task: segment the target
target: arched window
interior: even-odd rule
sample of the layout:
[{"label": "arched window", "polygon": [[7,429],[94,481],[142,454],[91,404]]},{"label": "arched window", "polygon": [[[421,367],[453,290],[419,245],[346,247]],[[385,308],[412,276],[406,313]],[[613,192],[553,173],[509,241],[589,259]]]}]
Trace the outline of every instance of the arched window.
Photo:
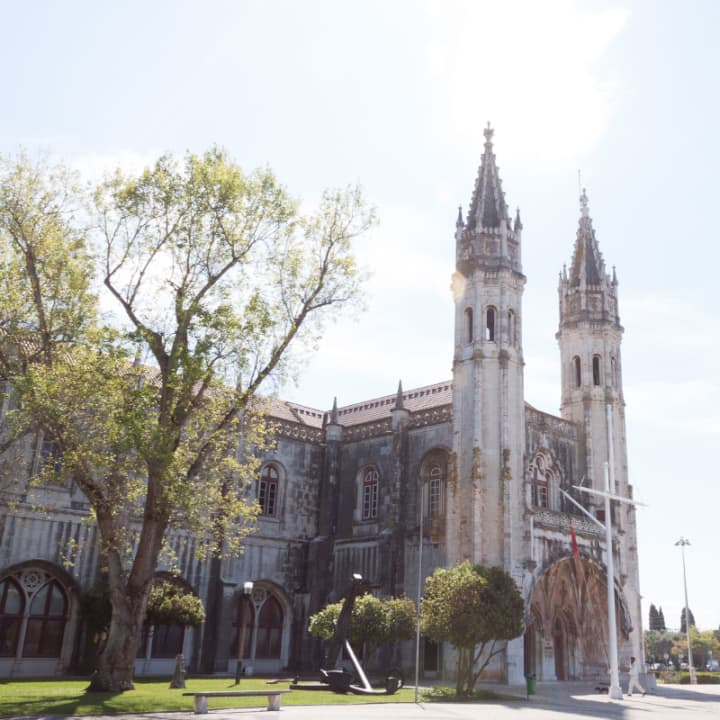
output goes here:
[{"label": "arched window", "polygon": [[494,307],[488,307],[486,311],[485,338],[488,341],[495,341],[496,321],[496,311]]},{"label": "arched window", "polygon": [[419,492],[421,491],[423,512],[424,516],[431,518],[444,516],[447,478],[447,457],[445,452],[441,450],[434,450],[424,460],[421,467]]},{"label": "arched window", "polygon": [[281,605],[273,595],[268,595],[260,610],[258,618],[256,648],[255,657],[259,659],[272,658],[279,658],[281,654],[281,646],[283,623],[283,613]]},{"label": "arched window", "polygon": [[594,355],[592,360],[593,382],[594,386],[601,386],[600,363],[600,358],[598,355]]},{"label": "arched window", "polygon": [[466,308],[464,313],[465,319],[465,331],[466,343],[472,343],[474,335],[473,334],[473,313],[472,308]]},{"label": "arched window", "polygon": [[616,359],[615,356],[611,357],[611,382],[613,386],[617,387],[618,383],[617,378],[617,366]]},{"label": "arched window", "polygon": [[528,466],[528,475],[531,485],[531,502],[533,506],[543,508],[552,508],[554,489],[559,486],[560,474],[558,469],[549,450],[540,447],[536,452]]},{"label": "arched window", "polygon": [[581,361],[579,356],[575,356],[573,359],[573,364],[575,380],[575,386],[579,388],[582,384],[581,365]]},{"label": "arched window", "polygon": [[15,657],[20,627],[25,607],[25,601],[20,586],[11,578],[5,578],[0,584],[0,657]]},{"label": "arched window", "polygon": [[51,580],[41,587],[34,595],[31,601],[23,649],[23,657],[53,658],[59,657],[62,644],[67,612],[67,602],[65,594],[59,583],[55,580]]},{"label": "arched window", "polygon": [[428,510],[428,515],[431,517],[440,515],[444,508],[444,498],[445,474],[444,467],[438,464],[431,464],[429,475]]},{"label": "arched window", "polygon": [[377,517],[378,509],[378,502],[379,480],[377,469],[371,467],[365,469],[363,474],[362,489],[362,512],[361,514],[362,520],[370,520]]},{"label": "arched window", "polygon": [[279,472],[277,466],[271,464],[267,464],[262,468],[258,484],[257,497],[261,510],[261,516],[274,517],[277,515],[278,504]]},{"label": "arched window", "polygon": [[513,310],[508,310],[507,318],[508,328],[507,332],[508,334],[508,343],[513,347],[516,343],[515,317]]}]

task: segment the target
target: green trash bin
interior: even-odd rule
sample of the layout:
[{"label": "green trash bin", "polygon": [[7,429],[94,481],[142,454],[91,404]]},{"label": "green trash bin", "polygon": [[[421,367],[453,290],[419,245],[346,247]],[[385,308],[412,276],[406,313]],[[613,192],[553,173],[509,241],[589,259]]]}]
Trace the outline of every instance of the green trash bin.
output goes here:
[{"label": "green trash bin", "polygon": [[534,674],[526,675],[526,686],[527,696],[536,694],[536,677]]}]

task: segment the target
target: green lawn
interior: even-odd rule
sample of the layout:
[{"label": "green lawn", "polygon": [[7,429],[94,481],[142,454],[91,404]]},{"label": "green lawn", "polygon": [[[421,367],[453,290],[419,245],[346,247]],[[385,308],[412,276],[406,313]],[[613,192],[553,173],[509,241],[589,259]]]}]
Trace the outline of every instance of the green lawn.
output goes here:
[{"label": "green lawn", "polygon": [[[114,694],[87,693],[88,679],[70,679],[19,680],[0,683],[0,717],[23,715],[52,714],[59,715],[86,715],[154,712],[193,709],[193,697],[185,697],[181,694],[188,691],[232,689],[234,680],[230,678],[189,679],[185,690],[169,690],[169,679],[136,679],[134,691]],[[415,689],[402,689],[393,696],[371,696],[341,695],[328,691],[293,691],[282,698],[281,705],[346,704],[377,702],[413,702]],[[217,708],[265,706],[265,698],[219,698],[210,700],[209,708]],[[265,679],[253,678],[243,678],[240,687],[234,689],[259,690],[270,688],[287,689],[289,683],[279,683],[268,686]]]}]

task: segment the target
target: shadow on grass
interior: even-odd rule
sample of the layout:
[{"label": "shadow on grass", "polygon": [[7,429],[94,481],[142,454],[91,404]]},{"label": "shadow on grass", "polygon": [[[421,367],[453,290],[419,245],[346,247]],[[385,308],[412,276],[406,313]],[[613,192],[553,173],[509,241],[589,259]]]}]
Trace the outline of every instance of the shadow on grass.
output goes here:
[{"label": "shadow on grass", "polygon": [[76,694],[70,695],[65,694],[60,698],[55,699],[51,696],[18,698],[13,700],[5,707],[4,697],[0,704],[0,717],[23,715],[80,715],[94,713],[113,714],[118,712],[116,704],[112,702],[120,693],[105,693],[80,691]]}]

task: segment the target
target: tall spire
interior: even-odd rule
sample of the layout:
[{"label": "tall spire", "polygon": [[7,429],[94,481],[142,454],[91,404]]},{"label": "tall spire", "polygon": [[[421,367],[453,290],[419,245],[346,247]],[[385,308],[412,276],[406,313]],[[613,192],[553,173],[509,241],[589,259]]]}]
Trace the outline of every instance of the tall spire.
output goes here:
[{"label": "tall spire", "polygon": [[617,295],[617,280],[613,272],[612,278],[606,271],[604,260],[599,248],[589,211],[589,205],[586,191],[583,187],[580,197],[580,216],[571,264],[568,272],[563,271],[560,278],[560,326],[586,320],[604,322],[608,321],[619,326]]},{"label": "tall spire", "polygon": [[400,380],[398,384],[398,389],[397,389],[395,405],[393,409],[400,410],[404,409],[403,391],[402,386],[402,381]]},{"label": "tall spire", "polygon": [[501,182],[495,160],[492,140],[494,132],[489,123],[483,132],[485,137],[484,150],[469,209],[467,223],[469,228],[499,228],[502,220],[506,220],[508,214]]},{"label": "tall spire", "polygon": [[598,247],[589,211],[587,194],[584,187],[580,196],[580,216],[570,274],[570,284],[576,286],[599,286],[605,276],[604,261]]},{"label": "tall spire", "polygon": [[460,212],[456,222],[456,267],[461,274],[468,277],[475,268],[495,272],[503,268],[522,276],[520,241],[522,226],[518,211],[514,224],[509,214],[493,149],[493,139],[494,131],[489,124],[483,131],[485,136],[484,150],[464,224]]}]

